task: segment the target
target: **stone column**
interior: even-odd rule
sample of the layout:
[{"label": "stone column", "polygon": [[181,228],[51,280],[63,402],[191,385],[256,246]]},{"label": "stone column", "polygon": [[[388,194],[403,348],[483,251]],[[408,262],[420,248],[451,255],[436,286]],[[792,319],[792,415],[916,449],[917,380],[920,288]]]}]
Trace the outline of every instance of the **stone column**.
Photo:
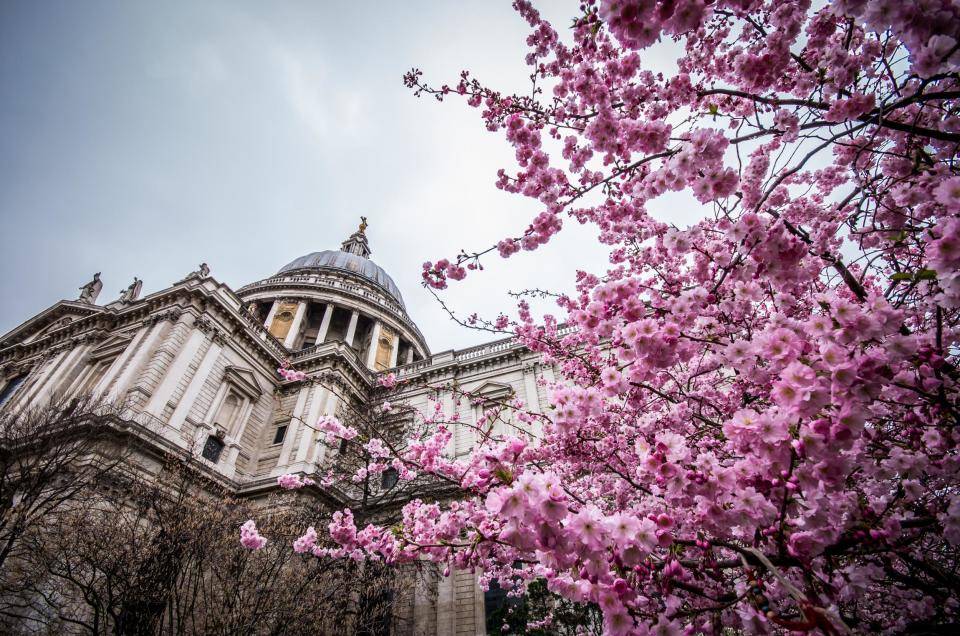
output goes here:
[{"label": "stone column", "polygon": [[443,412],[448,423],[446,426],[452,434],[442,454],[448,458],[452,458],[456,455],[458,438],[462,435],[460,422],[451,423],[451,420],[454,413],[454,402],[452,392],[445,392],[442,398],[443,402]]},{"label": "stone column", "polygon": [[229,478],[234,478],[236,474],[236,464],[240,451],[240,446],[239,441],[235,441],[226,444],[225,448],[218,463],[218,468],[220,472]]},{"label": "stone column", "polygon": [[193,327],[186,342],[175,355],[173,360],[167,369],[160,383],[153,392],[143,411],[159,417],[162,415],[167,404],[200,348],[206,340],[206,336],[200,329]]},{"label": "stone column", "polygon": [[473,579],[474,601],[475,631],[475,636],[486,636],[485,605],[484,591],[478,582],[478,578],[475,574],[471,574]]},{"label": "stone column", "polygon": [[264,323],[264,327],[269,331],[278,306],[278,302],[274,301],[271,306]]},{"label": "stone column", "polygon": [[133,354],[149,330],[148,328],[141,328],[123,351],[113,362],[105,374],[93,389],[92,394],[102,394],[108,389],[113,380]]},{"label": "stone column", "polygon": [[319,384],[313,387],[312,396],[309,409],[305,419],[305,423],[296,455],[295,462],[300,463],[306,461],[309,455],[310,448],[314,443],[315,429],[321,410],[328,398],[328,390]]},{"label": "stone column", "polygon": [[222,350],[222,346],[215,341],[210,346],[205,353],[196,371],[190,381],[184,393],[172,414],[169,423],[170,427],[176,430],[180,429],[208,378]]},{"label": "stone column", "polygon": [[70,351],[66,355],[51,375],[46,380],[36,393],[31,402],[41,403],[45,402],[53,397],[59,385],[63,380],[92,347],[91,345],[78,344]]},{"label": "stone column", "polygon": [[454,583],[454,574],[452,570],[450,576],[441,576],[438,582],[437,597],[437,634],[456,634],[456,603]]},{"label": "stone column", "polygon": [[13,408],[14,404],[28,405],[32,398],[58,368],[61,363],[70,352],[68,351],[61,351],[43,365],[38,371],[37,377],[23,387],[20,397],[14,396],[15,399],[8,402],[8,407]]},{"label": "stone column", "polygon": [[397,366],[399,347],[399,342],[400,340],[399,333],[395,333],[392,342],[392,347],[391,358],[389,367],[393,368]]},{"label": "stone column", "polygon": [[536,381],[535,364],[523,365],[523,375],[526,397],[526,405],[527,409],[538,414],[542,412],[539,397],[538,387]]},{"label": "stone column", "polygon": [[406,355],[405,364],[409,364],[413,362],[414,356],[414,348],[412,344],[411,345],[407,351]]},{"label": "stone column", "polygon": [[277,474],[282,474],[289,461],[297,431],[301,427],[300,419],[304,414],[307,398],[310,392],[310,386],[301,386],[298,396],[281,450],[278,460],[277,467]]},{"label": "stone column", "polygon": [[295,345],[297,339],[300,334],[300,329],[307,307],[307,302],[301,301],[298,306],[293,318],[290,328],[283,342],[284,346],[288,349],[292,349]]},{"label": "stone column", "polygon": [[352,313],[347,332],[345,339],[345,341],[348,346],[352,346],[354,341],[359,315],[355,309]]},{"label": "stone column", "polygon": [[120,373],[108,395],[108,399],[115,400],[122,397],[126,390],[136,377],[144,363],[152,354],[156,344],[166,327],[165,321],[159,321],[149,328],[146,335],[125,368]]},{"label": "stone column", "polygon": [[415,634],[438,634],[435,623],[437,616],[437,586],[439,573],[436,565],[426,560],[422,560],[424,567],[422,576],[417,576],[415,586],[413,619]]},{"label": "stone column", "polygon": [[[329,416],[335,416],[338,402],[338,396],[332,390],[326,389],[327,394],[323,410],[324,415]],[[310,460],[314,465],[321,463],[325,458],[326,446],[315,444]]]},{"label": "stone column", "polygon": [[556,382],[556,378],[553,366],[551,365],[542,366],[543,374],[548,384],[553,384]]},{"label": "stone column", "polygon": [[366,365],[369,369],[373,370],[375,366],[376,355],[379,347],[379,338],[381,330],[381,324],[378,320],[374,325],[371,337],[370,347],[367,353]]},{"label": "stone column", "polygon": [[334,305],[331,303],[326,305],[323,317],[320,325],[316,342],[317,345],[321,344],[325,341],[334,310]]}]

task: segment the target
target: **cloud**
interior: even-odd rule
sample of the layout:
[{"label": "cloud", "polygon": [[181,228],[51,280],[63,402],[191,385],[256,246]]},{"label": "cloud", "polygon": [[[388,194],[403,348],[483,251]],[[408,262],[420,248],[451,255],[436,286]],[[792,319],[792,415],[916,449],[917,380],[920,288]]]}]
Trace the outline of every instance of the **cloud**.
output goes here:
[{"label": "cloud", "polygon": [[293,112],[309,130],[321,140],[326,138],[330,129],[331,118],[325,91],[328,84],[319,64],[307,62],[290,47],[280,42],[274,42],[270,48],[270,54],[279,66],[282,77],[286,97]]}]

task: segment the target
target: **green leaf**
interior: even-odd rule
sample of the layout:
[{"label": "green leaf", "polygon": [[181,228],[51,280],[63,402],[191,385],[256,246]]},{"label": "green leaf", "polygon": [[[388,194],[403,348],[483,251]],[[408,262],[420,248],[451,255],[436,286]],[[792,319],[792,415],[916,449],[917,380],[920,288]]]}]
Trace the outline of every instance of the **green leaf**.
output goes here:
[{"label": "green leaf", "polygon": [[715,104],[708,104],[709,113],[714,116],[718,114],[719,110],[717,105]]},{"label": "green leaf", "polygon": [[897,272],[892,275],[891,279],[894,281],[906,281],[912,279],[912,274],[905,272]]},{"label": "green leaf", "polygon": [[924,268],[915,273],[915,280],[932,280],[936,279],[936,271],[929,269]]}]

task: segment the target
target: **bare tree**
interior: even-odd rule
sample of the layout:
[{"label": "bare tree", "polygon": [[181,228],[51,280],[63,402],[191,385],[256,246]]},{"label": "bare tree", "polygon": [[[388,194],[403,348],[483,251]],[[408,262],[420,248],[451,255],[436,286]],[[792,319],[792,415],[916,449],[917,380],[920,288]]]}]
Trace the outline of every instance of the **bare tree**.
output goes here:
[{"label": "bare tree", "polygon": [[[76,498],[29,532],[23,540],[29,547],[20,567],[18,587],[0,610],[0,628],[9,633],[154,634],[383,634],[398,627],[393,605],[397,599],[411,599],[414,580],[387,567],[294,553],[290,544],[308,525],[330,520],[328,506],[309,493],[286,493],[255,502],[239,500],[206,479],[189,458],[172,458],[158,475],[120,478],[75,492]],[[238,530],[243,521],[255,515],[271,541],[261,550],[251,551],[238,544]]]},{"label": "bare tree", "polygon": [[123,463],[128,455],[129,439],[116,407],[88,396],[69,400],[57,400],[43,407],[0,411],[0,570],[16,550],[19,539],[31,528],[64,503],[75,498],[78,492],[99,481]]}]

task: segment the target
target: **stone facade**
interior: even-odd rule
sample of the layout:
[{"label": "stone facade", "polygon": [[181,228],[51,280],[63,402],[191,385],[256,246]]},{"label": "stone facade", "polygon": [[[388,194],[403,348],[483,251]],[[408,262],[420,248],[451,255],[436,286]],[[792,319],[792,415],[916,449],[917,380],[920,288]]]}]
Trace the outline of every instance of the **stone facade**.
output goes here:
[{"label": "stone facade", "polygon": [[[299,258],[275,275],[234,290],[210,276],[206,265],[170,287],[142,298],[126,297],[100,306],[89,293],[74,301],[62,300],[0,338],[0,409],[15,409],[42,404],[53,398],[92,393],[123,404],[130,422],[143,425],[144,437],[161,452],[177,451],[198,454],[208,474],[240,496],[261,496],[277,488],[277,476],[290,472],[319,477],[334,464],[313,429],[302,424],[340,413],[343,398],[361,404],[368,400],[379,374],[393,373],[407,382],[394,399],[425,409],[431,399],[440,399],[450,420],[460,418],[446,452],[451,458],[469,452],[477,438],[473,426],[482,415],[483,404],[454,399],[450,385],[491,400],[519,398],[535,412],[546,408],[544,381],[554,380],[554,369],[541,365],[539,357],[507,339],[463,350],[431,353],[421,332],[407,314],[399,290],[386,273],[372,262],[362,226],[336,251],[319,252]],[[472,572],[457,571],[419,583],[411,605],[401,610],[416,634],[486,634],[484,594]],[[306,382],[285,382],[276,371],[284,361],[309,376]]]}]

